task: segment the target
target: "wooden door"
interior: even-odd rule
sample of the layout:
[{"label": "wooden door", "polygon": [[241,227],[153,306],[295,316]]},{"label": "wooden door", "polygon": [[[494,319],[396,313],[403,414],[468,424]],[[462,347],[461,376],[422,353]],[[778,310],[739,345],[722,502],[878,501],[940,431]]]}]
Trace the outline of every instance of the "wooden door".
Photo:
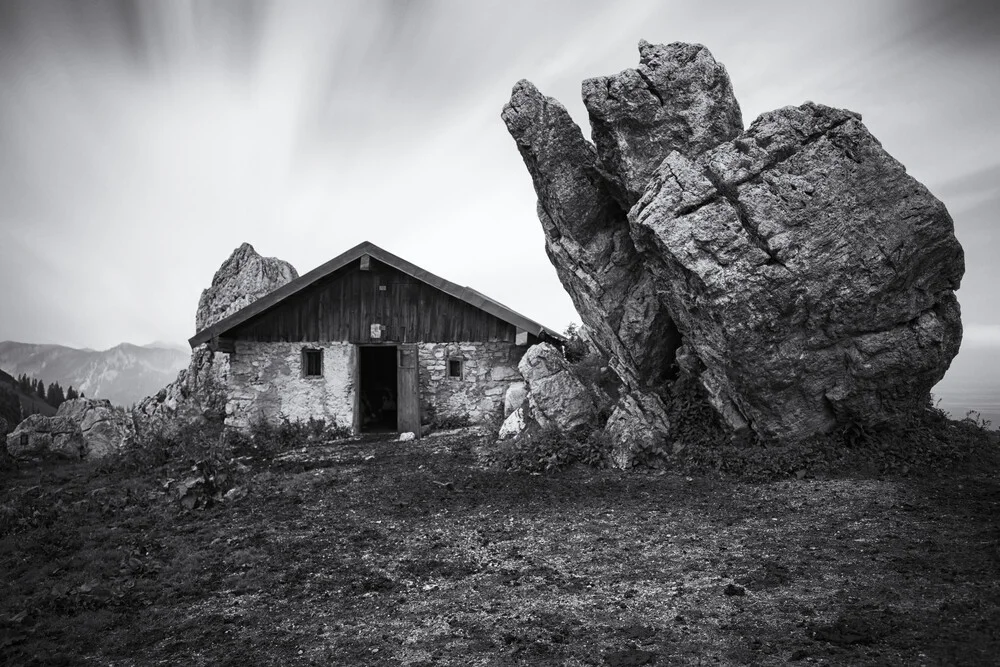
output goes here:
[{"label": "wooden door", "polygon": [[400,344],[397,349],[397,424],[399,432],[413,432],[418,439],[420,435],[419,385],[418,378],[418,357],[417,344]]}]

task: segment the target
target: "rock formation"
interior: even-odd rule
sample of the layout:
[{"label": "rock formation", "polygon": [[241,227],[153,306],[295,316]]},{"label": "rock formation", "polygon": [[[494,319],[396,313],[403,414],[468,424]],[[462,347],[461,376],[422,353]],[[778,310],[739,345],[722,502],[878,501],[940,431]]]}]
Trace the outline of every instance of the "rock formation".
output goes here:
[{"label": "rock formation", "polygon": [[655,46],[640,42],[640,68],[584,82],[583,92],[596,146],[586,141],[563,107],[524,80],[516,85],[502,115],[533,179],[548,254],[596,344],[625,383],[626,392],[606,428],[620,447],[634,446],[634,438],[671,435],[662,400],[677,373],[695,374],[724,423],[734,430],[749,428],[761,437],[791,442],[851,421],[870,424],[922,406],[958,350],[962,332],[955,291],[964,271],[963,255],[946,208],[884,151],[855,113],[810,103],[764,114],[745,131],[727,73],[701,45]]},{"label": "rock formation", "polygon": [[[207,344],[193,348],[189,367],[179,372],[176,380],[155,394],[146,398],[137,405],[132,414],[137,428],[142,433],[191,420],[207,418],[220,420],[224,417],[229,371],[229,354],[212,351]],[[298,277],[298,273],[291,264],[282,260],[260,256],[249,243],[244,243],[235,250],[214,275],[212,285],[203,291],[196,314],[196,327],[199,331],[232,314],[254,301]]]},{"label": "rock formation", "polygon": [[86,455],[87,450],[78,423],[66,417],[53,416],[49,417],[37,414],[27,416],[14,431],[7,435],[6,444],[8,454],[15,459],[57,459],[80,460]]},{"label": "rock formation", "polygon": [[560,351],[548,343],[540,343],[529,348],[519,362],[518,368],[524,379],[526,391],[522,404],[508,415],[501,429],[504,437],[515,434],[524,428],[527,422],[533,422],[542,427],[553,425],[563,432],[572,433],[579,432],[593,424],[597,409],[591,392],[573,372]]},{"label": "rock formation", "polygon": [[86,454],[87,458],[98,458],[119,452],[129,445],[134,437],[134,426],[131,418],[124,409],[114,407],[108,399],[83,399],[67,400],[59,406],[56,417],[67,417],[78,425],[87,450]]},{"label": "rock formation", "polygon": [[210,287],[203,290],[196,314],[196,331],[200,331],[234,313],[256,300],[298,277],[298,273],[290,263],[274,258],[266,258],[259,255],[250,243],[242,243],[220,267],[214,276]]},{"label": "rock formation", "polygon": [[120,451],[131,443],[135,434],[132,419],[124,409],[114,407],[107,399],[90,399],[84,398],[65,401],[54,416],[31,415],[20,423],[6,438],[7,451],[14,459],[31,459],[60,458],[74,460],[84,458],[92,459],[101,458]]}]

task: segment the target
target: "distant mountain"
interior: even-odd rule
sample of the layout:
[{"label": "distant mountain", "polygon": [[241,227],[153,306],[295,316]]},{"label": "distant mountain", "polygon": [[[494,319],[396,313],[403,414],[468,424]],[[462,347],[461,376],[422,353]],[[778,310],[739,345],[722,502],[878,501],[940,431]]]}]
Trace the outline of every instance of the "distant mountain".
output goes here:
[{"label": "distant mountain", "polygon": [[154,342],[141,346],[147,349],[165,349],[183,352],[189,356],[190,356],[190,347],[185,344],[162,341],[154,341]]},{"label": "distant mountain", "polygon": [[71,386],[93,398],[108,398],[113,404],[126,406],[156,392],[176,378],[177,373],[189,364],[190,351],[175,345],[165,344],[141,346],[125,343],[103,351],[85,350],[56,345],[32,344],[7,341],[0,343],[0,368],[15,377],[23,373],[42,380],[47,384],[57,382],[65,389]]}]

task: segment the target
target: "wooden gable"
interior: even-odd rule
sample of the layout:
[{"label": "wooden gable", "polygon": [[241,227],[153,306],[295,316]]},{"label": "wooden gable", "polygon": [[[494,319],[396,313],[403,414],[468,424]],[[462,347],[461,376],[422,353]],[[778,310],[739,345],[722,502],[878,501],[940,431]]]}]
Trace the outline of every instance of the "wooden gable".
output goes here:
[{"label": "wooden gable", "polygon": [[[270,308],[236,325],[224,334],[226,338],[251,341],[341,341],[354,343],[393,342],[421,342],[494,341],[515,342],[518,327],[447,293],[386,263],[365,255],[278,302]],[[372,325],[382,325],[381,337],[372,337]]]}]

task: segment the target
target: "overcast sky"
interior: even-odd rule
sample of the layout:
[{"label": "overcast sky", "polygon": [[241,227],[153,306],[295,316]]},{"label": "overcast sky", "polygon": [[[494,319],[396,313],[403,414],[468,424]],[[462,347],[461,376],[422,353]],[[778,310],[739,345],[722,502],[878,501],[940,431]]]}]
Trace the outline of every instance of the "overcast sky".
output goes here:
[{"label": "overcast sky", "polygon": [[590,134],[580,96],[581,79],[636,66],[638,40],[703,42],[728,69],[747,124],[765,110],[810,100],[858,111],[882,145],[949,206],[969,266],[960,292],[967,347],[1000,342],[1000,241],[993,222],[1000,207],[1000,29],[995,2],[823,2],[475,2],[470,0],[401,2],[95,1],[0,1],[0,339],[106,348],[121,342],[182,341],[193,335],[197,300],[221,262],[244,240],[305,272],[366,239],[452,281],[468,285],[555,329],[578,319],[545,256],[530,179],[499,115],[514,83],[524,77],[563,102]]}]

